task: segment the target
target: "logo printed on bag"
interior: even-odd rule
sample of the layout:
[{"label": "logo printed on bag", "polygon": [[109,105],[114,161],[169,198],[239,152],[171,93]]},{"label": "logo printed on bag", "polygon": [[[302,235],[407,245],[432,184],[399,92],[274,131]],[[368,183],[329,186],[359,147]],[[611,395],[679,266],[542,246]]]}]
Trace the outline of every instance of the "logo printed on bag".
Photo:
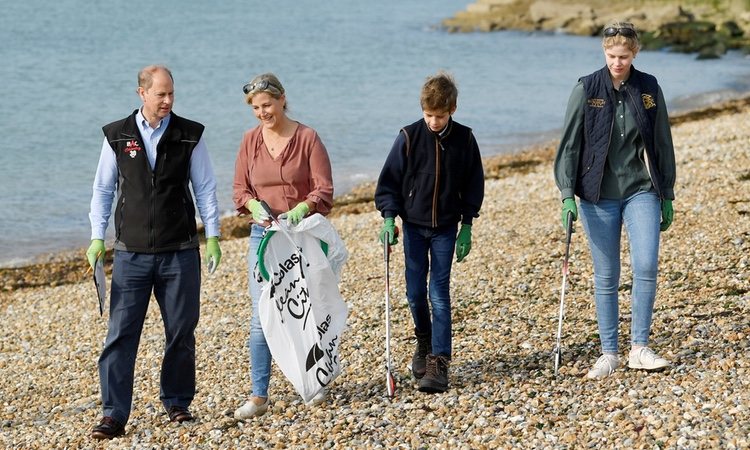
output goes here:
[{"label": "logo printed on bag", "polygon": [[[335,375],[335,369],[339,366],[338,353],[337,349],[339,336],[335,336],[328,342],[328,348],[325,350],[324,355],[321,359],[325,358],[323,367],[318,367],[315,373],[318,383],[322,386],[326,386],[331,381],[331,377]],[[318,343],[314,345],[317,347]]]},{"label": "logo printed on bag", "polygon": [[[271,281],[270,296],[274,301],[282,323],[284,323],[284,310],[286,309],[289,314],[296,320],[304,319],[302,329],[306,329],[307,319],[312,309],[309,304],[310,294],[304,281],[305,277],[299,254],[294,253],[282,263],[278,263],[279,271],[273,273],[273,277]],[[299,266],[300,277],[290,281],[283,287],[283,293],[281,296],[278,288],[283,282],[285,277],[296,267],[294,266]]]},{"label": "logo printed on bag", "polygon": [[305,372],[309,371],[312,367],[316,366],[318,361],[322,359],[325,355],[325,354],[318,344],[314,344],[307,356],[306,363],[306,367]]}]

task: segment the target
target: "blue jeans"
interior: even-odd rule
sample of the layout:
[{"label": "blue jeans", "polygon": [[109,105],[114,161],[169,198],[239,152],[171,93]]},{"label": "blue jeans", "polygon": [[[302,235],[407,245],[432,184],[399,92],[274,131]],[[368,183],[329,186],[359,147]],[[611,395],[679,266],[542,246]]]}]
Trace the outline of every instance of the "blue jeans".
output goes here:
[{"label": "blue jeans", "polygon": [[259,303],[263,286],[255,279],[253,272],[257,262],[257,252],[264,230],[262,226],[252,223],[249,241],[249,247],[247,260],[248,264],[248,282],[252,305],[252,314],[250,324],[250,334],[248,345],[250,356],[252,388],[252,395],[259,397],[268,397],[268,388],[270,380],[272,357],[261,326],[259,315]]},{"label": "blue jeans", "polygon": [[618,299],[620,272],[621,229],[624,223],[628,236],[633,277],[631,296],[632,302],[631,345],[647,346],[649,337],[656,291],[661,213],[660,200],[654,192],[640,192],[621,200],[601,199],[597,204],[580,200],[580,214],[588,239],[594,267],[594,281],[597,316],[601,344],[603,353],[618,353],[618,322],[619,318]]},{"label": "blue jeans", "polygon": [[199,319],[199,303],[201,276],[199,251],[194,249],[180,251],[151,254],[115,251],[111,285],[110,312],[107,337],[99,361],[99,373],[102,396],[103,414],[113,418],[122,424],[126,424],[131,410],[134,370],[141,333],[152,293],[158,302],[165,329],[165,346],[161,369],[160,397],[166,409],[172,406],[189,407],[195,393],[195,339],[194,332]]},{"label": "blue jeans", "polygon": [[[403,222],[404,239],[406,294],[417,333],[432,333],[432,354],[451,357],[451,329],[450,276],[457,232],[457,224],[438,228],[426,227]],[[429,269],[429,306],[427,286],[428,267]],[[430,304],[432,311],[432,320],[430,314]]]}]

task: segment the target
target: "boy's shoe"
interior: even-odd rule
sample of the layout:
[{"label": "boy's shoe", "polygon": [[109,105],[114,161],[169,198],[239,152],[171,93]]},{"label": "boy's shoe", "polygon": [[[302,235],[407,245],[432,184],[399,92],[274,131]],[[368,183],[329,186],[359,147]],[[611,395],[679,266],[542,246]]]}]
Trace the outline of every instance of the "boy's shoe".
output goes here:
[{"label": "boy's shoe", "polygon": [[263,403],[259,405],[254,402],[252,398],[244,403],[243,405],[234,412],[234,417],[239,420],[245,420],[249,419],[253,417],[259,417],[263,415],[267,412],[270,402],[268,396]]},{"label": "boy's shoe", "polygon": [[445,392],[448,388],[448,372],[450,361],[448,357],[441,355],[428,354],[426,358],[426,370],[425,374],[419,381],[418,387],[419,391],[430,393],[440,393]]},{"label": "boy's shoe", "polygon": [[104,416],[97,426],[93,428],[91,435],[92,438],[101,440],[106,439],[112,439],[125,434],[124,426],[109,416]]},{"label": "boy's shoe", "polygon": [[643,347],[634,352],[632,350],[629,355],[629,361],[628,365],[631,369],[658,370],[668,367],[670,364],[667,360],[661,357],[648,347]]},{"label": "boy's shoe", "polygon": [[619,367],[620,363],[617,355],[609,354],[604,354],[599,357],[592,369],[587,373],[586,377],[590,379],[601,379],[609,376]]},{"label": "boy's shoe", "polygon": [[418,380],[424,376],[426,371],[426,356],[431,353],[431,335],[428,333],[418,333],[415,328],[415,335],[417,339],[416,348],[412,360],[411,369],[414,377]]}]

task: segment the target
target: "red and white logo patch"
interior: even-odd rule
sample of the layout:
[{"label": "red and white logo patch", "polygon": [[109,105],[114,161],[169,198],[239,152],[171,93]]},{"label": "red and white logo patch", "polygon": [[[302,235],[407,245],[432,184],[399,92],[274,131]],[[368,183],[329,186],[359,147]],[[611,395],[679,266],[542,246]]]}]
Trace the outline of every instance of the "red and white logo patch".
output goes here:
[{"label": "red and white logo patch", "polygon": [[128,153],[131,158],[135,158],[137,154],[137,152],[142,151],[142,148],[141,148],[136,140],[130,140],[126,142],[126,148],[123,150]]}]

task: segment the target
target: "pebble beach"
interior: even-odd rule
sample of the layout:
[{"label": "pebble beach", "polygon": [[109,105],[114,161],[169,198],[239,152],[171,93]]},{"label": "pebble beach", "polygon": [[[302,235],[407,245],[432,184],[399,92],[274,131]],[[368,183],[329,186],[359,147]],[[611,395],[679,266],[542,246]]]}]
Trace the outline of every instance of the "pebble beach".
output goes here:
[{"label": "pebble beach", "polygon": [[550,449],[607,448],[640,449],[745,449],[750,447],[750,108],[747,103],[719,109],[673,124],[677,174],[674,224],[662,237],[657,295],[650,346],[673,363],[670,369],[654,373],[625,369],[630,329],[630,275],[627,245],[623,245],[620,336],[621,366],[609,379],[594,381],[583,377],[599,355],[590,254],[580,222],[572,239],[563,336],[563,362],[557,377],[553,367],[565,237],[560,222],[560,202],[551,171],[555,143],[488,162],[485,203],[473,229],[473,249],[465,261],[452,267],[453,345],[449,392],[435,395],[419,393],[407,367],[414,349],[413,327],[405,297],[402,244],[394,248],[391,266],[392,350],[398,391],[392,400],[385,395],[384,320],[384,273],[382,249],[376,239],[381,220],[370,203],[360,204],[355,213],[346,208],[330,218],[351,253],[339,285],[349,309],[348,328],[340,344],[344,371],[331,387],[328,398],[321,406],[307,407],[275,366],[270,387],[272,406],[265,416],[249,421],[235,421],[232,412],[246,400],[251,388],[247,347],[251,304],[247,293],[246,238],[222,240],[223,259],[216,274],[203,273],[201,318],[197,331],[198,390],[191,407],[196,422],[171,424],[159,401],[159,379],[164,333],[156,301],[151,302],[138,354],[132,414],[124,436],[105,443],[88,437],[101,415],[97,362],[106,332],[107,311],[100,317],[93,283],[86,281],[0,292],[0,447],[24,449],[132,448],[201,449],[269,448]]}]

